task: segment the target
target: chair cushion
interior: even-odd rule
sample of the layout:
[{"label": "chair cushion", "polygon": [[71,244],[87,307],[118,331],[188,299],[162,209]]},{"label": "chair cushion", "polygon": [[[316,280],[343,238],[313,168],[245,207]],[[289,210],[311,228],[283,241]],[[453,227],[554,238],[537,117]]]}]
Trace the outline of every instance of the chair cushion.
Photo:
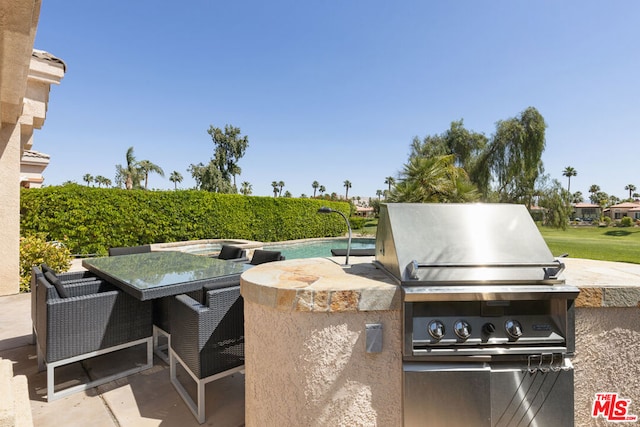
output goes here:
[{"label": "chair cushion", "polygon": [[221,251],[220,252],[218,256],[219,259],[228,260],[240,258],[242,254],[242,248],[234,246],[226,245],[222,245]]},{"label": "chair cushion", "polygon": [[278,261],[282,259],[281,252],[279,251],[255,250],[250,263],[252,265],[256,265],[260,264],[274,261]]},{"label": "chair cushion", "polygon": [[41,269],[43,273],[43,274],[47,272],[51,272],[52,274],[56,275],[55,271],[45,263],[42,263],[41,265]]},{"label": "chair cushion", "polygon": [[70,296],[69,294],[58,277],[50,271],[48,271],[44,273],[45,278],[53,285],[61,298],[67,298]]}]

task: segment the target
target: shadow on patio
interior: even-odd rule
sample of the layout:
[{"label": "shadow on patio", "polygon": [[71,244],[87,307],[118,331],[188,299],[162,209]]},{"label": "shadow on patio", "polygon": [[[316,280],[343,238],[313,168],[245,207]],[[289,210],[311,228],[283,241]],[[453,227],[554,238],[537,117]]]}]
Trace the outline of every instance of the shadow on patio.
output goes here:
[{"label": "shadow on patio", "polygon": [[[31,342],[30,294],[0,297],[0,358],[12,361],[14,375],[24,375],[27,379],[33,422],[35,426],[85,426],[89,423],[93,426],[141,426],[186,427],[199,425],[170,382],[168,365],[156,357],[153,368],[104,385],[51,402],[46,402],[46,371],[38,372],[36,348]],[[221,427],[236,427],[244,425],[244,374],[234,374],[207,385],[206,425],[215,425]],[[58,368],[56,372],[56,384],[72,385],[93,378],[108,375],[113,368],[120,369],[119,364],[129,365],[145,359],[145,346],[139,346]],[[186,373],[179,370],[177,374],[183,377],[183,383],[192,384]],[[192,388],[187,387],[190,393],[195,393],[195,383]]]}]

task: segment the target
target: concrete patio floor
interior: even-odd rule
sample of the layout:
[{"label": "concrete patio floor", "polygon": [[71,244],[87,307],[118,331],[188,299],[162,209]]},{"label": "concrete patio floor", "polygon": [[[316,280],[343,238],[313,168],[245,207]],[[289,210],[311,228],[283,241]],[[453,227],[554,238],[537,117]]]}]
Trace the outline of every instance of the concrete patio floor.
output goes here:
[{"label": "concrete patio floor", "polygon": [[[34,426],[41,427],[79,426],[108,427],[144,426],[183,427],[200,426],[170,382],[168,365],[155,356],[153,368],[104,385],[51,402],[46,402],[46,371],[38,372],[36,348],[31,342],[30,293],[0,297],[0,357],[13,362],[14,375],[25,375],[27,379]],[[239,373],[208,384],[206,388],[206,424],[221,427],[236,427],[244,425],[244,375]],[[70,384],[86,382],[88,378],[102,377],[116,366],[130,367],[132,362],[145,360],[145,347],[134,348],[103,356],[83,362],[79,362],[56,369],[56,384]],[[183,374],[183,384],[191,384],[190,379],[185,379]]]}]

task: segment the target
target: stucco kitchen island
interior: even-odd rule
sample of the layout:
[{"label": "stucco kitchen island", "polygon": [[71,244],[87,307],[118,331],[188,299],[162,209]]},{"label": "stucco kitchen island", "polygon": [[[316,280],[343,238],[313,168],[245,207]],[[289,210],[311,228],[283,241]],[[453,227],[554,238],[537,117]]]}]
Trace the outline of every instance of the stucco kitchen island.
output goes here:
[{"label": "stucco kitchen island", "polygon": [[396,427],[402,424],[401,290],[381,270],[377,270],[368,259],[362,259],[360,264],[344,266],[325,258],[310,258],[258,265],[242,274],[241,285],[245,306],[246,426],[280,426],[293,425],[316,426],[352,426],[371,425]]}]

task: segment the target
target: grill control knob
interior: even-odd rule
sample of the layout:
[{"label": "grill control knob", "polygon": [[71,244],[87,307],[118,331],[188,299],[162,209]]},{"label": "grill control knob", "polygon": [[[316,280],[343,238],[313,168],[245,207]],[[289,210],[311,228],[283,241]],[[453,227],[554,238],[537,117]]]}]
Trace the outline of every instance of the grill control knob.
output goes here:
[{"label": "grill control knob", "polygon": [[454,331],[455,333],[460,339],[465,340],[471,335],[471,328],[470,324],[466,321],[462,320],[459,320],[455,322],[454,327]]},{"label": "grill control knob", "polygon": [[437,320],[432,320],[428,325],[428,331],[432,338],[439,341],[445,334],[445,329],[444,325],[441,321]]},{"label": "grill control knob", "polygon": [[512,338],[517,339],[522,336],[523,333],[521,324],[518,321],[514,320],[507,320],[505,323],[505,329],[508,335]]},{"label": "grill control knob", "polygon": [[496,328],[494,324],[489,322],[483,325],[482,330],[486,335],[490,335],[494,333],[496,330]]}]

